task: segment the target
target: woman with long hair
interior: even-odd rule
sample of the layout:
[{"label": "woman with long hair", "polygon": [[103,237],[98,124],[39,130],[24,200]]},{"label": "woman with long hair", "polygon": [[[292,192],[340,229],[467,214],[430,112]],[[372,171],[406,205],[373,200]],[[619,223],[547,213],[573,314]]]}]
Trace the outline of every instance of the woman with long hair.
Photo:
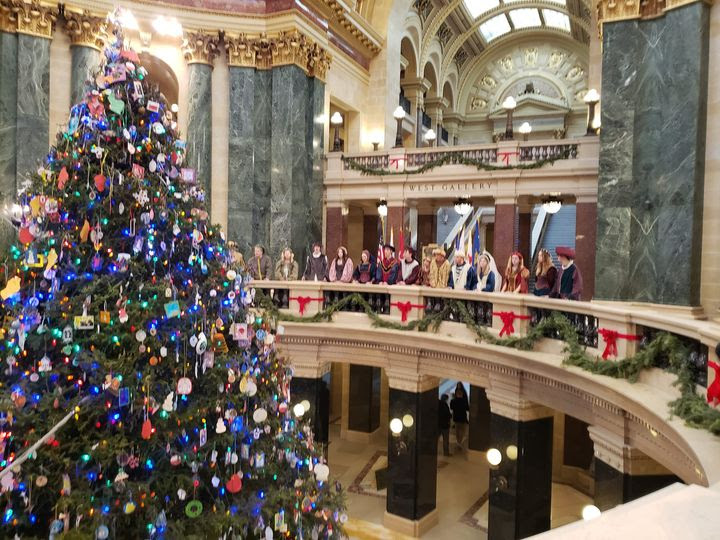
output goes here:
[{"label": "woman with long hair", "polygon": [[498,292],[502,287],[502,278],[498,270],[494,259],[490,253],[486,251],[483,251],[478,258],[477,268],[478,284],[477,290],[484,292]]},{"label": "woman with long hair", "polygon": [[539,296],[549,296],[554,288],[557,277],[557,270],[550,254],[546,249],[541,249],[538,254],[536,266],[535,277],[534,295]]},{"label": "woman with long hair", "polygon": [[524,260],[522,254],[517,251],[512,253],[508,260],[505,273],[502,292],[510,292],[524,294],[528,293],[528,283],[530,272],[524,265]]},{"label": "woman with long hair", "polygon": [[329,269],[329,282],[338,282],[349,283],[352,281],[353,271],[353,262],[348,256],[346,247],[340,246],[337,251],[337,256],[332,262]]},{"label": "woman with long hair", "polygon": [[291,280],[298,280],[299,268],[298,264],[295,260],[293,251],[288,247],[283,250],[280,260],[277,261],[275,268],[275,279],[284,281]]},{"label": "woman with long hair", "polygon": [[363,250],[361,254],[361,260],[354,272],[351,280],[356,283],[371,283],[374,281],[376,272],[376,267],[368,250]]}]

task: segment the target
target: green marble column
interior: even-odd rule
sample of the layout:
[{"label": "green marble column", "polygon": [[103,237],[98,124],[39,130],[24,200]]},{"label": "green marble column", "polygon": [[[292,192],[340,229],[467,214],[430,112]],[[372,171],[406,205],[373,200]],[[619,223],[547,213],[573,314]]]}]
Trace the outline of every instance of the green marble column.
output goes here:
[{"label": "green marble column", "polygon": [[72,62],[71,73],[71,104],[74,105],[82,101],[85,93],[86,82],[92,78],[94,72],[98,67],[101,57],[101,53],[94,48],[78,44],[71,47]]},{"label": "green marble column", "polygon": [[698,2],[667,12],[664,16],[647,20],[606,22],[603,27],[602,104],[602,126],[598,185],[595,299],[637,301],[681,305],[698,305],[699,301],[708,63],[709,5]]},{"label": "green marble column", "polygon": [[324,124],[323,120],[325,85],[319,78],[310,78],[309,83],[309,89],[310,95],[307,121],[311,138],[308,142],[308,147],[310,154],[311,177],[308,183],[308,197],[307,201],[308,223],[308,236],[311,241],[322,239],[323,211],[322,207],[323,197],[323,170],[324,148]]},{"label": "green marble column", "polygon": [[[16,191],[16,150],[17,98],[17,35],[13,33],[0,32],[0,196],[3,204],[14,199]],[[2,221],[3,225],[0,225],[0,248],[6,247],[14,236],[14,229]]]},{"label": "green marble column", "polygon": [[270,242],[270,219],[271,181],[270,177],[271,157],[271,134],[272,78],[272,72],[268,70],[255,71],[254,104],[254,114],[253,125],[255,141],[254,146],[254,167],[253,194],[255,201],[253,206],[252,225],[253,243],[259,243],[269,248]]},{"label": "green marble column", "polygon": [[18,182],[29,172],[36,170],[48,152],[49,110],[50,39],[23,34],[17,34],[17,66],[22,68],[17,70],[17,136],[16,167]]},{"label": "green marble column", "polygon": [[191,63],[188,67],[188,104],[187,143],[188,159],[187,166],[196,170],[198,184],[204,188],[206,193],[206,206],[211,209],[211,188],[212,178],[211,163],[212,141],[212,96],[211,83],[213,66],[209,64],[203,63]]}]

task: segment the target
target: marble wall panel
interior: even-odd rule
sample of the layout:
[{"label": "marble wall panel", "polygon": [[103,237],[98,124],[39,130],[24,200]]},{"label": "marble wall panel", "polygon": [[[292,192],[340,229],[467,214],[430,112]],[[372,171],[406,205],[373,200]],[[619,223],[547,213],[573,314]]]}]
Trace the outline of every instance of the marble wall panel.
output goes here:
[{"label": "marble wall panel", "polygon": [[17,112],[17,35],[0,31],[0,193],[4,199],[13,198],[16,191],[16,134]]},{"label": "marble wall panel", "polygon": [[253,124],[254,136],[253,150],[254,159],[253,200],[252,235],[252,244],[259,243],[269,248],[270,232],[270,220],[271,180],[270,176],[272,87],[273,76],[271,70],[255,71]]},{"label": "marble wall panel", "polygon": [[101,57],[101,53],[94,48],[76,45],[71,47],[72,62],[71,73],[71,104],[74,105],[82,101],[84,96],[87,82],[93,79],[93,74],[98,68]]},{"label": "marble wall panel", "polygon": [[311,174],[308,179],[308,235],[311,240],[322,241],[323,209],[323,177],[324,139],[325,125],[323,119],[325,100],[325,84],[319,79],[313,78],[308,80],[309,86],[311,107],[308,107],[308,115],[307,119],[308,133],[312,139],[308,141],[307,147],[310,152],[309,161],[311,169]]},{"label": "marble wall panel", "polygon": [[[707,95],[709,8],[701,2],[667,12],[664,17],[641,21],[619,21],[604,25],[602,88],[603,103],[598,195],[596,298],[697,306],[699,302],[705,139],[705,116]],[[684,46],[676,46],[680,38]]]},{"label": "marble wall panel", "polygon": [[187,145],[188,157],[187,166],[196,169],[198,184],[204,187],[206,191],[206,205],[210,211],[211,193],[211,159],[212,125],[211,107],[212,99],[211,85],[212,73],[212,66],[205,64],[196,63],[188,65],[188,104]]},{"label": "marble wall panel", "polygon": [[18,179],[23,178],[28,172],[36,170],[38,166],[44,159],[48,152],[49,104],[50,40],[20,33],[17,37],[17,65],[24,68],[17,70],[17,138],[16,167]]}]

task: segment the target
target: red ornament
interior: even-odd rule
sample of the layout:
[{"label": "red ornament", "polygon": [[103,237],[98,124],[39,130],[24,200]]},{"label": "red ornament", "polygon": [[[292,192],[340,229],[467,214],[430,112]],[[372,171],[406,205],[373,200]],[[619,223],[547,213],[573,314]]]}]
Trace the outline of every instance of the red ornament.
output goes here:
[{"label": "red ornament", "polygon": [[59,173],[58,178],[58,189],[63,190],[66,183],[69,178],[69,176],[66,167],[63,167]]},{"label": "red ornament", "polygon": [[95,186],[98,192],[102,192],[105,190],[106,178],[103,174],[99,174],[95,175],[94,180]]},{"label": "red ornament", "polygon": [[144,422],[142,426],[141,435],[143,439],[148,440],[151,438],[152,434],[152,425],[150,420],[149,418],[144,421]]},{"label": "red ornament", "polygon": [[19,241],[24,244],[28,244],[32,242],[35,238],[30,231],[28,227],[24,227],[19,230],[18,237]]},{"label": "red ornament", "polygon": [[242,481],[239,475],[235,472],[226,483],[226,489],[231,493],[236,493],[240,491],[242,487]]}]

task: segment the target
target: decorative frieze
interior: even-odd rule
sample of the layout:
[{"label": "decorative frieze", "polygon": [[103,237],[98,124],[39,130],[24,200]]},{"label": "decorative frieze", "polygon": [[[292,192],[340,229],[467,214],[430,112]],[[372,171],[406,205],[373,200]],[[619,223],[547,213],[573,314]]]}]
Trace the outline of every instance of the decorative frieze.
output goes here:
[{"label": "decorative frieze", "polygon": [[704,1],[705,3],[712,4],[712,0],[599,0],[597,5],[598,15],[598,25],[608,22],[632,19],[649,19],[661,16],[667,11],[700,1]]},{"label": "decorative frieze", "polygon": [[248,38],[245,34],[241,34],[236,37],[226,36],[224,42],[228,60],[228,65],[238,67],[256,67],[256,45],[255,40]]},{"label": "decorative frieze", "polygon": [[58,14],[57,5],[46,4],[36,0],[1,0],[0,5],[0,30],[8,32],[16,32],[51,39],[54,25]]},{"label": "decorative frieze", "polygon": [[86,10],[81,13],[71,12],[66,9],[64,13],[66,22],[65,28],[71,40],[72,45],[89,47],[100,51],[104,51],[107,27],[105,18],[97,17],[92,15]]},{"label": "decorative frieze", "polygon": [[197,63],[211,65],[212,67],[214,59],[218,53],[218,48],[219,38],[217,34],[210,34],[201,30],[194,32],[186,32],[183,42],[183,50],[186,61],[190,64]]}]

